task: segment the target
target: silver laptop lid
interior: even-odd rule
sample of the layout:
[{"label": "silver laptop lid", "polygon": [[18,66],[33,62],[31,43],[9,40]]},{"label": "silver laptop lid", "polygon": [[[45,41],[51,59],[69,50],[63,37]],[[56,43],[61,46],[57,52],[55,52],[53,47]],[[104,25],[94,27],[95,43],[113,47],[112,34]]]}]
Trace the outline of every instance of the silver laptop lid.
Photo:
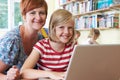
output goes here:
[{"label": "silver laptop lid", "polygon": [[120,80],[120,45],[80,45],[76,46],[74,50],[73,55],[69,64],[66,77],[65,76],[65,80]]}]

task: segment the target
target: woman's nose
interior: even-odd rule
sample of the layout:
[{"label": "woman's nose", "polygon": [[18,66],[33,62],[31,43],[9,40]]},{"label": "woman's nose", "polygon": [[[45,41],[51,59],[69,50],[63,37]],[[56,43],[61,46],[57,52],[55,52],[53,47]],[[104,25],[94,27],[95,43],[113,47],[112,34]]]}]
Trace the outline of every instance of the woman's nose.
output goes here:
[{"label": "woman's nose", "polygon": [[39,20],[40,18],[41,20],[41,15],[37,13],[35,18]]}]

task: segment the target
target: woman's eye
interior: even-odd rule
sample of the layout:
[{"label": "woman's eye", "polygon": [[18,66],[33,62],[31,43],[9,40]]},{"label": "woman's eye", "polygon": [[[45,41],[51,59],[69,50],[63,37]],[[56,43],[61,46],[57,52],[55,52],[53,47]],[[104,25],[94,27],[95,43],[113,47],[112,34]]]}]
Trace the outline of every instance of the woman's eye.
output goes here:
[{"label": "woman's eye", "polygon": [[39,12],[40,15],[45,15],[45,12]]},{"label": "woman's eye", "polygon": [[[46,13],[44,12],[40,12],[38,13],[44,15]],[[36,12],[31,12],[31,14],[36,14]]]},{"label": "woman's eye", "polygon": [[35,14],[35,12],[31,12],[30,14]]}]

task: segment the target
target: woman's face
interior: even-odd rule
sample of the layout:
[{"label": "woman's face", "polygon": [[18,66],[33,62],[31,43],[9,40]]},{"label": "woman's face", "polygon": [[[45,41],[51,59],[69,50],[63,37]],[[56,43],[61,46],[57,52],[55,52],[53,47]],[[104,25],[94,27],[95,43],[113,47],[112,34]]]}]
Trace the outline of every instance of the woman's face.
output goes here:
[{"label": "woman's face", "polygon": [[64,24],[63,24],[56,26],[55,30],[56,32],[56,36],[59,41],[59,42],[64,43],[68,43],[73,36],[74,25],[74,21],[72,20],[70,20],[70,21]]},{"label": "woman's face", "polygon": [[36,8],[26,13],[25,17],[24,18],[24,22],[26,26],[32,29],[37,30],[41,29],[44,25],[45,24],[47,15],[46,16],[45,8],[43,7],[39,7],[41,8]]}]

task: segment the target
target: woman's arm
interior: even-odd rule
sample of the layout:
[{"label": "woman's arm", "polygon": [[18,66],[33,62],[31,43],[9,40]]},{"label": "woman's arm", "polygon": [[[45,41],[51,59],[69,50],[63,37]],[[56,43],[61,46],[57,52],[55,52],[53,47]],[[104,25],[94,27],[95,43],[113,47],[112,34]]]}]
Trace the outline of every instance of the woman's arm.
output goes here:
[{"label": "woman's arm", "polygon": [[0,78],[1,80],[5,80],[6,79],[6,75],[2,73],[9,67],[7,65],[0,60]]},{"label": "woman's arm", "polygon": [[18,80],[19,76],[19,69],[15,66],[14,66],[8,70],[6,75],[2,73],[9,67],[9,66],[5,64],[1,61],[0,62],[0,66],[1,64],[0,71],[0,80]]},{"label": "woman's arm", "polygon": [[[18,59],[17,55],[19,54],[19,48],[20,50],[19,45],[20,37],[18,37],[19,33],[18,30],[14,29],[14,30],[7,32],[4,36],[0,38],[0,80],[17,80],[19,79],[14,79],[18,76],[16,74],[20,73],[19,72],[18,68],[14,68],[14,67],[11,68],[9,67],[15,65],[13,64],[18,65],[13,62],[17,62],[16,59],[17,57]],[[14,74],[10,74],[13,73],[14,72]],[[6,79],[7,78],[9,79]]]}]

